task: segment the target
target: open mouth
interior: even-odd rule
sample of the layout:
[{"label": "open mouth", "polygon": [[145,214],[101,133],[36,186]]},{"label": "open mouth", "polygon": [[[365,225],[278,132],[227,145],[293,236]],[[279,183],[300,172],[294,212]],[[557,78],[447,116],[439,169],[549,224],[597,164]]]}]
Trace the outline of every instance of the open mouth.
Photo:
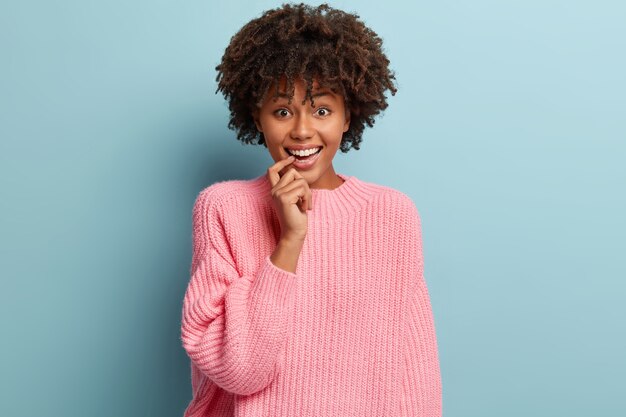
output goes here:
[{"label": "open mouth", "polygon": [[287,153],[296,157],[296,159],[300,160],[304,160],[308,159],[317,154],[322,150],[321,146],[314,151],[310,150],[305,151],[305,152],[301,151],[293,152],[288,149],[289,148],[284,148]]}]

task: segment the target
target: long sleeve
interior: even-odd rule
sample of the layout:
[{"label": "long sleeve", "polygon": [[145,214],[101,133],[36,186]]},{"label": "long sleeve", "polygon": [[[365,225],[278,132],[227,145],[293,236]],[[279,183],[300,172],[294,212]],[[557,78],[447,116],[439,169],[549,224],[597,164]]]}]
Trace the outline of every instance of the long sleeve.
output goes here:
[{"label": "long sleeve", "polygon": [[407,221],[408,241],[413,261],[411,272],[413,279],[409,288],[405,336],[403,354],[404,371],[402,381],[401,404],[401,417],[442,417],[442,392],[441,379],[435,328],[429,294],[423,274],[423,259],[420,218],[415,206],[411,205]]},{"label": "long sleeve", "polygon": [[193,254],[190,272],[191,279],[184,297],[182,328],[183,345],[191,360],[191,378],[193,398],[185,412],[185,417],[249,417],[272,416],[323,417],[442,417],[441,385],[433,316],[423,271],[420,220],[413,200],[401,191],[342,175],[344,182],[334,189],[313,189],[313,209],[307,213],[308,230],[295,273],[275,267],[270,260],[280,228],[271,197],[271,183],[265,173],[254,180],[229,180],[209,186],[197,198],[193,212]]},{"label": "long sleeve", "polygon": [[404,371],[402,383],[402,400],[401,417],[442,417],[442,406],[441,401],[442,393],[439,364],[433,319],[428,293],[425,285],[416,285],[409,294],[408,325],[404,351]]},{"label": "long sleeve", "polygon": [[181,337],[183,346],[191,360],[207,377],[224,390],[241,395],[249,395],[265,388],[280,369],[279,357],[286,341],[288,320],[293,308],[296,275],[277,267],[271,262],[269,254],[265,256],[256,274],[249,276],[240,276],[218,214],[216,201],[209,190],[199,193],[193,208],[193,249],[189,283],[184,296],[181,326]]}]

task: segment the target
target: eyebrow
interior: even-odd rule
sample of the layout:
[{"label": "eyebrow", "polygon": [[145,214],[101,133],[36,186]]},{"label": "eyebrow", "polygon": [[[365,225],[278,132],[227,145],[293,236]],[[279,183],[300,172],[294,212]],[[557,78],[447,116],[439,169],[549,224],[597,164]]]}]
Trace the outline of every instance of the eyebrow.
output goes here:
[{"label": "eyebrow", "polygon": [[[330,94],[329,92],[319,92],[321,93],[312,94],[312,98],[315,98],[327,95],[331,95]],[[287,94],[283,93],[279,93],[278,96],[280,98],[289,98]]]}]

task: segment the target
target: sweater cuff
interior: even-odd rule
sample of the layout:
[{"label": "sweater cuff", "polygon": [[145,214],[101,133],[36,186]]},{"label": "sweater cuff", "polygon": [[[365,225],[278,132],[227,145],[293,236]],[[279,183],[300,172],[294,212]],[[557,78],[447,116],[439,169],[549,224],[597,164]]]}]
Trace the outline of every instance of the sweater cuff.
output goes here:
[{"label": "sweater cuff", "polygon": [[265,265],[263,267],[267,268],[270,271],[263,271],[265,272],[269,272],[269,273],[285,275],[294,278],[297,276],[295,273],[285,270],[275,265],[271,260],[271,255],[267,255],[264,261]]},{"label": "sweater cuff", "polygon": [[280,305],[286,305],[288,297],[291,292],[291,288],[295,285],[296,274],[278,267],[271,262],[270,255],[266,255],[260,268],[252,285],[251,291],[255,293],[259,292],[266,295]]}]

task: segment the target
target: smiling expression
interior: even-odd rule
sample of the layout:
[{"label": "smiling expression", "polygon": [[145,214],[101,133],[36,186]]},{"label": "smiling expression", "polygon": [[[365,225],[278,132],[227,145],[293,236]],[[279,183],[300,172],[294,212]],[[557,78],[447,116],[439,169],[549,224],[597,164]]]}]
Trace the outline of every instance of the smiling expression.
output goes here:
[{"label": "smiling expression", "polygon": [[287,158],[289,154],[287,149],[321,147],[321,151],[312,165],[308,167],[293,162],[282,169],[281,176],[293,167],[306,179],[310,188],[334,189],[344,181],[337,176],[332,165],[332,161],[341,143],[343,133],[349,129],[350,114],[346,109],[343,97],[326,88],[321,87],[317,82],[313,83],[312,95],[314,99],[314,108],[309,100],[302,104],[306,94],[306,86],[302,80],[295,80],[294,85],[294,97],[289,105],[286,91],[286,81],[284,77],[280,80],[279,98],[272,98],[277,86],[271,86],[260,107],[253,115],[258,130],[262,132],[269,152],[275,162]]}]

